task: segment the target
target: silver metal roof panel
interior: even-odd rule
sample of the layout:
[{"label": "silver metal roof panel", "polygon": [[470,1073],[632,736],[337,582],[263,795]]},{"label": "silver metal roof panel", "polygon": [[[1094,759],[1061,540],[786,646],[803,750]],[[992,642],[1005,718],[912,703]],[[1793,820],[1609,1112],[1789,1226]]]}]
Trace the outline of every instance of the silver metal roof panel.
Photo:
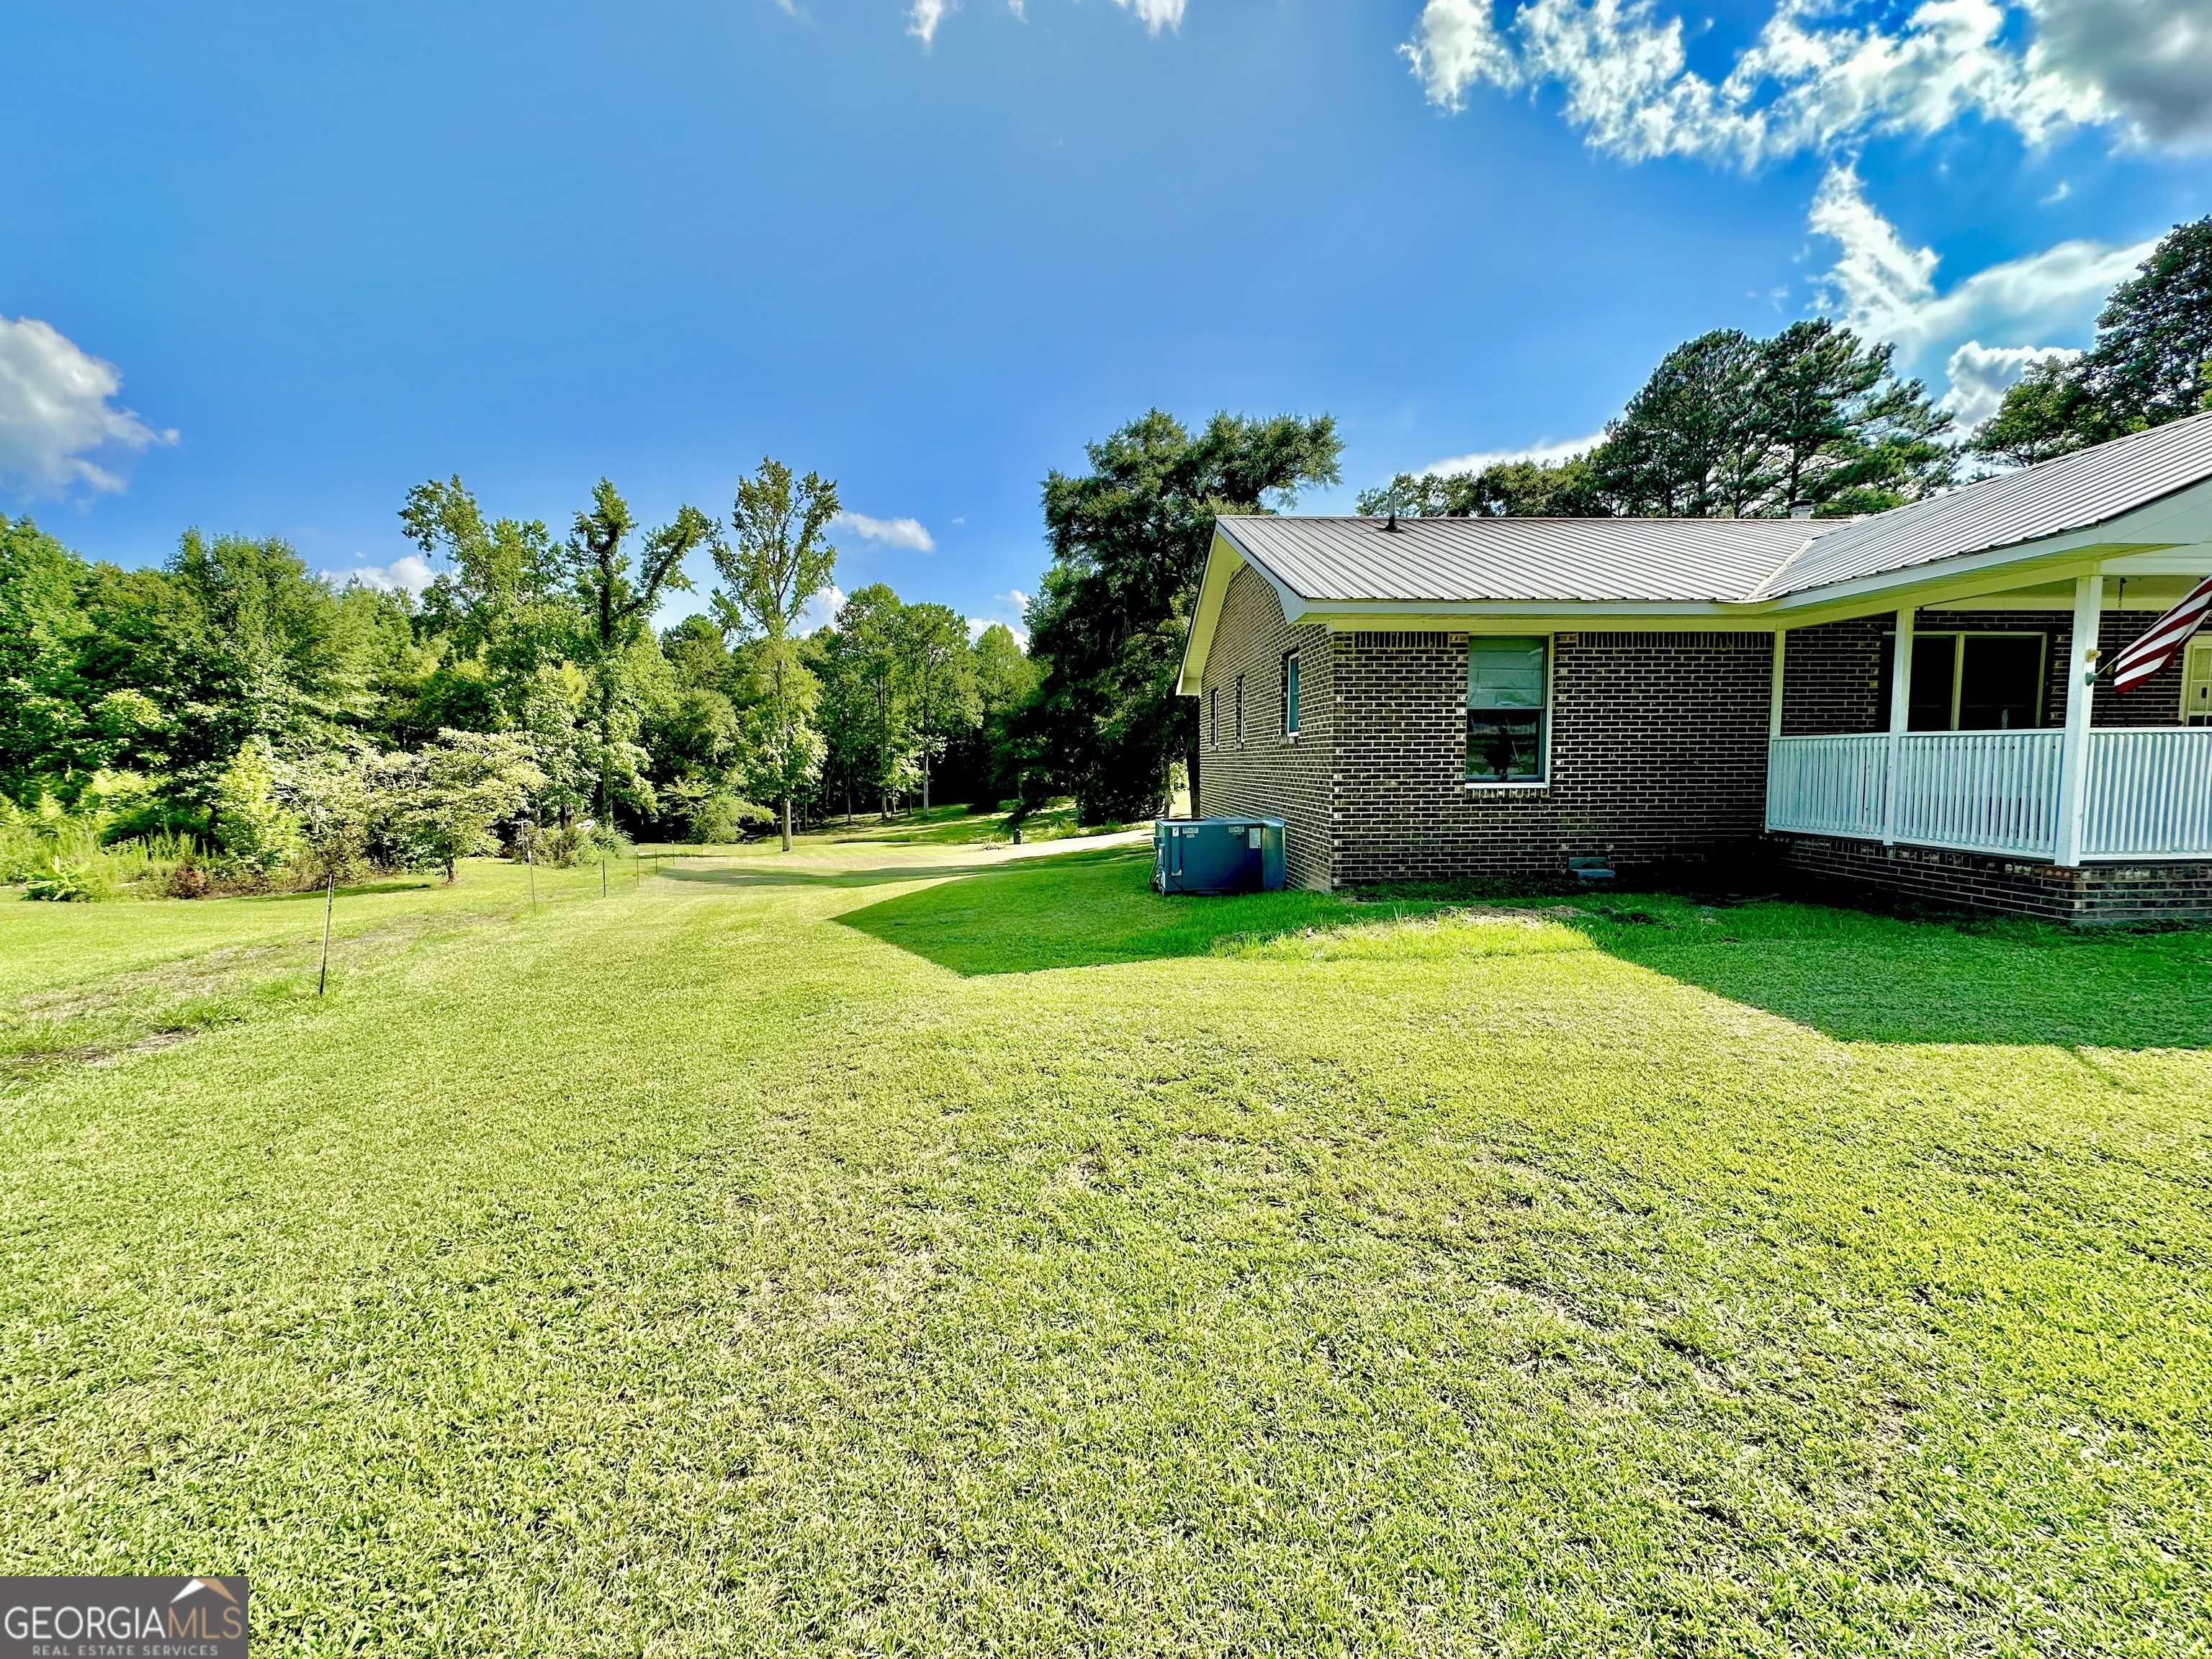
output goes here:
[{"label": "silver metal roof panel", "polygon": [[1958,489],[1942,496],[1860,520],[1796,552],[1771,579],[1744,597],[1764,599],[1905,569],[1945,558],[1996,550],[2094,526],[2212,477],[2212,415],[2198,415]]},{"label": "silver metal roof panel", "polygon": [[1401,517],[1392,532],[1382,519],[1223,516],[1218,526],[1244,552],[1310,604],[1343,602],[1607,601],[1703,602],[1744,599],[1795,555],[1844,527],[1839,521],[1711,519],[1463,519]]}]

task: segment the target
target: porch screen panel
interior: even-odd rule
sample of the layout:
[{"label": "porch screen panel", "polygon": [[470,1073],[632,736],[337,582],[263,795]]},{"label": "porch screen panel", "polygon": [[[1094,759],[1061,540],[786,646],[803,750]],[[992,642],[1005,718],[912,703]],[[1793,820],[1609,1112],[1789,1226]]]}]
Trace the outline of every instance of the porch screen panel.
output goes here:
[{"label": "porch screen panel", "polygon": [[1475,637],[1470,641],[1467,701],[1467,779],[1474,782],[1541,781],[1546,745],[1547,641],[1542,637]]}]

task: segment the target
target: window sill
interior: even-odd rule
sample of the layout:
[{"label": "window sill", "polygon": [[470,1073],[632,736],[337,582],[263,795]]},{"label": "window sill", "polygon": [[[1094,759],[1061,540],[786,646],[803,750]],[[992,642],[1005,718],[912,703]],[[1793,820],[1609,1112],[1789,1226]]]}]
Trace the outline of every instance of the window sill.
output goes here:
[{"label": "window sill", "polygon": [[1526,793],[1547,791],[1551,786],[1548,780],[1496,781],[1471,780],[1464,782],[1463,787],[1467,791],[1486,793]]}]

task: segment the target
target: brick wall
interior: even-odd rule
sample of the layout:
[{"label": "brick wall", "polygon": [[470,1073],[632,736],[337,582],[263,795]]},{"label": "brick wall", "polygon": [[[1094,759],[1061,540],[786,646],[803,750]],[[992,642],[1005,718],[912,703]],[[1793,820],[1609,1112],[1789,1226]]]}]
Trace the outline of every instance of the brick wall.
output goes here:
[{"label": "brick wall", "polygon": [[1767,841],[1781,873],[1849,902],[1869,888],[1926,903],[2013,914],[2081,925],[2160,920],[2212,921],[2212,862],[2091,865],[2074,869],[1984,855],[1854,840],[1775,836]]},{"label": "brick wall", "polygon": [[1771,637],[1765,634],[1582,632],[1554,637],[1549,778],[1541,788],[1469,789],[1465,780],[1466,645],[1443,633],[1370,633],[1334,635],[1336,884],[1562,873],[1572,856],[1608,856],[1619,869],[1707,856],[1751,843],[1762,824]]},{"label": "brick wall", "polygon": [[[1286,881],[1293,887],[1324,888],[1330,884],[1331,744],[1336,711],[1332,690],[1329,636],[1325,626],[1288,624],[1272,586],[1249,567],[1238,572],[1228,586],[1204,674],[1200,709],[1200,799],[1194,814],[1277,816],[1285,819]],[[1294,741],[1282,731],[1283,655],[1294,649],[1300,653],[1300,730]],[[1235,686],[1241,675],[1245,686],[1245,732],[1240,744],[1234,724]],[[1212,724],[1218,693],[1218,729]]]}]

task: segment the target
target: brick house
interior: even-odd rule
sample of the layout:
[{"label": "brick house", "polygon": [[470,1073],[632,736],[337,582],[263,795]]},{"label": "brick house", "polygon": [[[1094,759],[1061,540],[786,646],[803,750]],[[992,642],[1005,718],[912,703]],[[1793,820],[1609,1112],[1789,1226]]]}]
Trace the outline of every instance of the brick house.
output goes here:
[{"label": "brick house", "polygon": [[1197,811],[1283,817],[1291,882],[1312,888],[1474,877],[1562,875],[1574,859],[1602,859],[1625,875],[1663,864],[1765,860],[1803,876],[2074,921],[2212,915],[2212,628],[2163,674],[2121,697],[2094,671],[2212,573],[2212,416],[2195,417],[1859,520],[1398,519],[1232,516],[1219,520],[1188,629],[1178,690],[1200,701]]}]

